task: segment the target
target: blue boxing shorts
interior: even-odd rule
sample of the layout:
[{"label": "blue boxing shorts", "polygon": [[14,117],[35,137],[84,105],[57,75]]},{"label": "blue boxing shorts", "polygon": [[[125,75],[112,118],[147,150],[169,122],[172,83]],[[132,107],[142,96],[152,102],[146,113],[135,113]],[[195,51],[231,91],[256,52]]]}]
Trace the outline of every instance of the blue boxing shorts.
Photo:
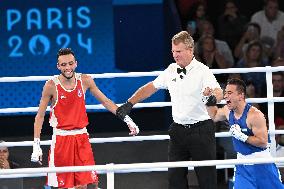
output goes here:
[{"label": "blue boxing shorts", "polygon": [[268,188],[275,189],[284,189],[284,186],[281,181],[281,177],[280,173],[278,169],[274,163],[268,163],[270,164],[265,164],[243,165],[236,165],[234,177],[234,189],[270,189]]}]

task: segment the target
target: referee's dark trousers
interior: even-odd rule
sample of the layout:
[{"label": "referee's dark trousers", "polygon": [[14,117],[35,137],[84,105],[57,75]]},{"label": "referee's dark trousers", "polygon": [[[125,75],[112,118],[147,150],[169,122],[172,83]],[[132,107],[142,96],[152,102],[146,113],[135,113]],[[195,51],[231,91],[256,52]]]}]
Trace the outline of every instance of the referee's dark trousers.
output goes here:
[{"label": "referee's dark trousers", "polygon": [[[193,161],[210,160],[216,160],[216,145],[214,124],[212,120],[210,119],[193,124],[185,125],[174,123],[170,126],[169,133],[170,137],[169,146],[169,161],[175,162],[176,161],[189,161],[191,158]],[[217,182],[216,167],[215,166],[211,167],[194,167],[196,173],[200,189],[217,189]],[[187,176],[188,172],[188,167],[183,168],[170,168],[168,172],[169,189],[189,189]]]}]

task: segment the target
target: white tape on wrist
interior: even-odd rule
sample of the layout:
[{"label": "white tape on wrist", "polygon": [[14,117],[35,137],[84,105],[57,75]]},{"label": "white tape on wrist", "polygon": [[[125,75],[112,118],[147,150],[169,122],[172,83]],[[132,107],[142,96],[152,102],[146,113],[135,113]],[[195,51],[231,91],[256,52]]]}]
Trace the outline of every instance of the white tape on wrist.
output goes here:
[{"label": "white tape on wrist", "polygon": [[40,162],[43,154],[42,151],[41,147],[40,146],[40,139],[38,138],[34,138],[33,149],[33,151],[31,157],[31,161],[34,162]]},{"label": "white tape on wrist", "polygon": [[128,115],[126,115],[124,119],[124,122],[128,124],[126,125],[128,125],[131,132],[132,134],[134,128],[136,134],[134,135],[137,135],[140,131],[138,127]]}]

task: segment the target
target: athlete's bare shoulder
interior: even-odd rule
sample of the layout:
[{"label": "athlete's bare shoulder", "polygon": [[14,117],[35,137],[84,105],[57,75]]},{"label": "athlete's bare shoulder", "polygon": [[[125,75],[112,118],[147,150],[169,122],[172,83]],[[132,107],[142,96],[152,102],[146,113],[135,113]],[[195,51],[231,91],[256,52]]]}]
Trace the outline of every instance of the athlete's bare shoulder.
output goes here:
[{"label": "athlete's bare shoulder", "polygon": [[92,80],[91,76],[87,74],[81,74],[81,77],[82,81],[87,81]]},{"label": "athlete's bare shoulder", "polygon": [[46,90],[52,93],[52,92],[56,91],[55,84],[53,80],[50,80],[46,81],[44,88],[44,90]]},{"label": "athlete's bare shoulder", "polygon": [[260,120],[261,119],[265,119],[265,117],[263,113],[257,108],[253,106],[252,105],[248,113],[248,119],[252,121]]},{"label": "athlete's bare shoulder", "polygon": [[86,90],[94,86],[94,84],[95,86],[94,81],[90,75],[86,74],[81,74],[81,78],[83,85]]},{"label": "athlete's bare shoulder", "polygon": [[249,111],[249,113],[256,115],[263,115],[263,113],[261,112],[262,111],[257,108],[253,106],[252,105]]}]

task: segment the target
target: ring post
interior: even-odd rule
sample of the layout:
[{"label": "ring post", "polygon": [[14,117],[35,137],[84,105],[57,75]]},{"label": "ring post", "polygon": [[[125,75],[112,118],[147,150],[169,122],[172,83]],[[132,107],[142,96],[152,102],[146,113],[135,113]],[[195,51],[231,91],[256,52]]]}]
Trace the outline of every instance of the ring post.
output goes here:
[{"label": "ring post", "polygon": [[107,164],[107,168],[108,166],[107,171],[108,169],[107,174],[107,189],[114,189],[114,176],[113,165],[115,164],[111,163],[109,164]]}]

